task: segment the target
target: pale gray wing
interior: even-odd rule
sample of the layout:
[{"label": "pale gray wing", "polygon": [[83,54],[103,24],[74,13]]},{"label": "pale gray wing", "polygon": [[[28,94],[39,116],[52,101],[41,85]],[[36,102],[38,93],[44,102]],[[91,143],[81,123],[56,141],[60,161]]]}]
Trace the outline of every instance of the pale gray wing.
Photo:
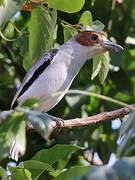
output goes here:
[{"label": "pale gray wing", "polygon": [[27,92],[27,90],[39,76],[48,66],[49,64],[53,62],[53,60],[56,55],[58,51],[58,49],[52,49],[50,50],[38,59],[35,63],[30,69],[25,76],[20,87],[17,92],[12,102],[11,107],[13,110],[18,104],[17,99],[23,94],[24,94],[26,90]]}]

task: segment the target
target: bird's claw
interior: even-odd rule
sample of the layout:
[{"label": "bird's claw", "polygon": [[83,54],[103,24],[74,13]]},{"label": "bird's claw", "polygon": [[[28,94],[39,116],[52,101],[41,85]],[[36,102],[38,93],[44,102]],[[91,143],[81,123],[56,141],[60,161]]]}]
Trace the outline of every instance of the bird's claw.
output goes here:
[{"label": "bird's claw", "polygon": [[64,126],[64,120],[60,118],[52,116],[47,113],[44,113],[54,121],[56,122],[57,127],[61,128],[62,127]]},{"label": "bird's claw", "polygon": [[60,128],[64,126],[64,122],[63,119],[55,117],[51,118],[53,119],[53,122],[54,120],[59,128]]}]

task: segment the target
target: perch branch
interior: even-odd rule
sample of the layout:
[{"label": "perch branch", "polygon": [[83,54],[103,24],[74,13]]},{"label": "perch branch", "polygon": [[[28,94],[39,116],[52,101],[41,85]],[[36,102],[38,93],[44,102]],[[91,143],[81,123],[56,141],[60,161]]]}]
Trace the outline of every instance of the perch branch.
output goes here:
[{"label": "perch branch", "polygon": [[[123,108],[108,112],[103,112],[96,115],[85,118],[78,118],[67,120],[63,120],[63,124],[61,128],[61,129],[65,128],[69,128],[69,129],[74,127],[78,127],[89,126],[94,125],[100,122],[104,121],[108,121],[116,119],[124,116],[125,115],[129,114],[129,113],[133,110],[127,107],[125,107]],[[52,121],[52,125],[54,129],[59,128],[56,122]],[[135,104],[130,105],[134,108],[135,106]]]}]

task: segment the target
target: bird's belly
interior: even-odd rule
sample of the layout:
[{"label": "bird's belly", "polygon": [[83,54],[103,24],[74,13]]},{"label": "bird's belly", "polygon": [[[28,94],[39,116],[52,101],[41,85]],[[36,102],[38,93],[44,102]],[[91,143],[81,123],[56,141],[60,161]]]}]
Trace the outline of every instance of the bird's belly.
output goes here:
[{"label": "bird's belly", "polygon": [[40,99],[39,105],[37,109],[41,111],[47,112],[48,111],[54,107],[63,97],[65,94],[66,93],[62,93],[61,95],[54,97],[49,97],[45,100],[44,101],[44,97]]},{"label": "bird's belly", "polygon": [[[23,103],[26,99],[35,97],[40,99],[39,106],[38,110],[47,112],[48,111],[56,105],[62,98],[65,94],[66,92],[69,88],[74,78],[74,75],[70,73],[69,73],[68,69],[64,66],[64,64],[60,66],[60,65],[55,64],[55,66],[54,67],[52,63],[51,67],[46,69],[38,78],[28,89],[22,96],[20,96],[18,100],[22,105],[22,100],[23,98]],[[60,91],[64,91],[62,93],[56,96],[52,97],[52,95]]]}]

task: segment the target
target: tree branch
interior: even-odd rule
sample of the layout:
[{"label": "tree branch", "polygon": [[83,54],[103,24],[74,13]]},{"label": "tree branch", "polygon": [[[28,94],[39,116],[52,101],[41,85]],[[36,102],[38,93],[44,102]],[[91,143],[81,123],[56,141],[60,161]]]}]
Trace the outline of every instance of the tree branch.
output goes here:
[{"label": "tree branch", "polygon": [[[108,121],[116,119],[124,116],[125,115],[129,114],[129,113],[133,110],[127,107],[123,107],[125,108],[118,109],[110,112],[103,112],[99,114],[85,118],[78,118],[67,120],[63,120],[63,126],[62,124],[61,129],[65,128],[69,128],[69,129],[74,127],[78,127],[89,126],[94,125],[100,122],[104,121]],[[55,129],[59,128],[58,124],[54,121],[52,121],[52,127]],[[135,108],[135,104],[130,105],[134,108]]]}]

